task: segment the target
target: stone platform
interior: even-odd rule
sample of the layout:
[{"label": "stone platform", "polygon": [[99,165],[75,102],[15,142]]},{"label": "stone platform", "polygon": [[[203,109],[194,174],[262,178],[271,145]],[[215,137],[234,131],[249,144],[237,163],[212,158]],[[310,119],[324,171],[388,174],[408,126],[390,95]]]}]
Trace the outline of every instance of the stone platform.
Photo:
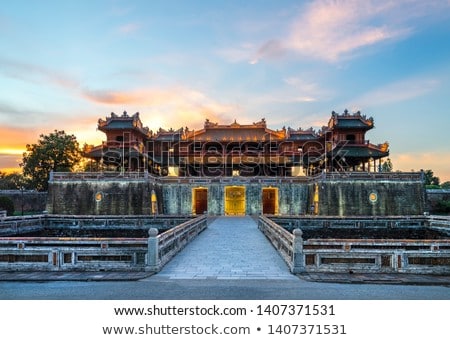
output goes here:
[{"label": "stone platform", "polygon": [[296,276],[291,274],[287,266],[280,256],[265,237],[257,228],[256,222],[250,216],[240,217],[226,217],[217,218],[211,222],[207,229],[189,244],[156,275],[146,272],[99,271],[95,272],[85,271],[56,272],[34,271],[28,272],[0,271],[0,281],[25,281],[32,282],[55,281],[141,281],[162,282],[182,280],[201,280],[205,283],[209,282],[211,286],[216,285],[218,280],[245,280],[249,282],[276,281],[289,281],[294,285],[301,285],[304,281],[314,282],[370,284],[436,285],[445,286],[450,286],[450,275],[422,275],[393,273],[389,274],[309,273],[304,273]]}]

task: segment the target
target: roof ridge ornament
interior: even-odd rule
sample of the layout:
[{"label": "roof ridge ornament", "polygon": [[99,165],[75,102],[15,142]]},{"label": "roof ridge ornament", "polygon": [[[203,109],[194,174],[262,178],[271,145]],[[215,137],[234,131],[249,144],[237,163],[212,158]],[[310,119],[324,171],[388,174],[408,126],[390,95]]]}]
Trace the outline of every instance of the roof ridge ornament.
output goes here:
[{"label": "roof ridge ornament", "polygon": [[235,118],[234,121],[231,125],[230,123],[230,127],[240,127],[240,126],[239,122],[238,124]]}]

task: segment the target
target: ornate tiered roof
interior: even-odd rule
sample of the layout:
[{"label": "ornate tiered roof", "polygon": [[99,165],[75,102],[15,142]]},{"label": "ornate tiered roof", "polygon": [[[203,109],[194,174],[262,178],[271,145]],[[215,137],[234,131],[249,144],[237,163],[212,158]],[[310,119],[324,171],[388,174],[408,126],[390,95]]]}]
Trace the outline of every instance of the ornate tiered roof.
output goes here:
[{"label": "ornate tiered roof", "polygon": [[272,140],[277,141],[286,139],[286,129],[276,130],[268,129],[264,117],[262,120],[246,125],[237,123],[236,120],[232,123],[228,125],[222,125],[217,123],[213,123],[206,119],[203,129],[195,131],[188,131],[185,135],[185,140],[214,141],[265,141]]},{"label": "ornate tiered roof", "polygon": [[112,130],[132,130],[136,131],[140,133],[146,137],[150,137],[150,131],[147,126],[144,128],[139,116],[139,112],[137,112],[130,117],[125,110],[121,116],[120,116],[111,111],[111,117],[106,117],[104,120],[100,118],[98,121],[98,129],[106,133],[107,131]]},{"label": "ornate tiered roof", "polygon": [[345,109],[343,114],[338,114],[334,111],[332,111],[332,115],[328,123],[328,127],[331,129],[335,128],[344,129],[361,129],[368,130],[374,127],[373,123],[373,118],[371,117],[368,118],[359,111],[353,114],[349,113],[347,109]]}]

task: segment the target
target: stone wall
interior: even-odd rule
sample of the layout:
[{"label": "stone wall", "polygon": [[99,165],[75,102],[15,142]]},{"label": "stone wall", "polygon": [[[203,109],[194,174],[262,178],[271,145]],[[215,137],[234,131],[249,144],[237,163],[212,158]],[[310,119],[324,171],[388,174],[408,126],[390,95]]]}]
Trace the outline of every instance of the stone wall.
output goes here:
[{"label": "stone wall", "polygon": [[162,202],[162,210],[160,210],[162,213],[171,215],[174,214],[183,214],[190,215],[192,212],[192,186],[189,184],[184,185],[176,184],[166,184],[162,185],[158,185],[161,189],[157,192],[160,192],[162,196],[157,200]]},{"label": "stone wall", "polygon": [[[229,184],[217,183],[211,183],[199,185],[195,184],[170,184],[159,184],[160,190],[162,194],[163,208],[163,213],[168,214],[192,214],[192,208],[193,190],[200,187],[208,189],[208,199],[207,203],[209,215],[223,215],[225,208],[225,187]],[[271,185],[272,188],[278,189],[278,205],[280,214],[304,214],[308,205],[308,186],[289,183],[279,183],[276,185]],[[245,186],[246,215],[256,215],[262,213],[262,204],[261,200],[262,192],[262,188],[269,186],[256,183],[245,184],[237,182],[235,184],[239,186]]]},{"label": "stone wall", "polygon": [[278,190],[278,214],[283,215],[301,215],[310,214],[314,201],[314,193],[317,184],[319,194],[318,215],[347,216],[422,215],[426,210],[425,191],[421,181],[400,179],[396,180],[362,180],[358,179],[320,180],[316,182],[305,182],[284,180],[262,181],[252,181],[236,178],[232,182],[220,181],[191,181],[177,180],[165,181],[149,179],[67,180],[61,180],[50,182],[47,209],[49,213],[58,214],[128,215],[151,214],[151,194],[153,190],[157,197],[158,213],[172,215],[191,215],[193,208],[193,188],[207,188],[207,211],[209,215],[223,215],[225,211],[225,188],[230,185],[245,186],[245,214],[250,215],[262,214],[262,188],[274,188]]},{"label": "stone wall", "polygon": [[52,182],[49,186],[47,209],[50,214],[98,215],[147,215],[151,214],[151,192],[154,186],[146,180],[121,180],[112,180],[98,181],[94,180],[88,181],[58,181]]},{"label": "stone wall", "polygon": [[437,211],[438,202],[443,201],[450,201],[450,189],[428,189],[426,190],[427,198],[427,209],[429,213],[433,213]]},{"label": "stone wall", "polygon": [[23,213],[42,213],[46,208],[47,192],[41,192],[29,190],[22,191],[18,190],[0,190],[0,196],[9,197],[13,202],[16,213],[21,214],[23,206]]},{"label": "stone wall", "polygon": [[424,213],[426,209],[425,192],[424,187],[421,181],[390,180],[386,181],[350,180],[341,180],[337,181],[323,181],[318,183],[319,187],[319,214],[324,215],[347,216],[359,216],[364,215],[371,216],[382,215],[420,215]]}]

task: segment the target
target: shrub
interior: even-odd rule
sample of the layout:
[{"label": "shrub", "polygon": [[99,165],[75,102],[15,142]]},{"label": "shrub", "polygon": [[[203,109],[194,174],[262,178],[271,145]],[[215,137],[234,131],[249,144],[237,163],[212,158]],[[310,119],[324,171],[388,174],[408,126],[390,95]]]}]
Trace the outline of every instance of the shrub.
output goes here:
[{"label": "shrub", "polygon": [[3,196],[1,197],[0,198],[0,210],[5,210],[7,211],[7,215],[10,216],[14,214],[14,210],[15,210],[13,201],[8,197],[4,196]]},{"label": "shrub", "polygon": [[450,200],[442,200],[437,203],[437,207],[436,207],[437,212],[444,213],[450,213]]}]

